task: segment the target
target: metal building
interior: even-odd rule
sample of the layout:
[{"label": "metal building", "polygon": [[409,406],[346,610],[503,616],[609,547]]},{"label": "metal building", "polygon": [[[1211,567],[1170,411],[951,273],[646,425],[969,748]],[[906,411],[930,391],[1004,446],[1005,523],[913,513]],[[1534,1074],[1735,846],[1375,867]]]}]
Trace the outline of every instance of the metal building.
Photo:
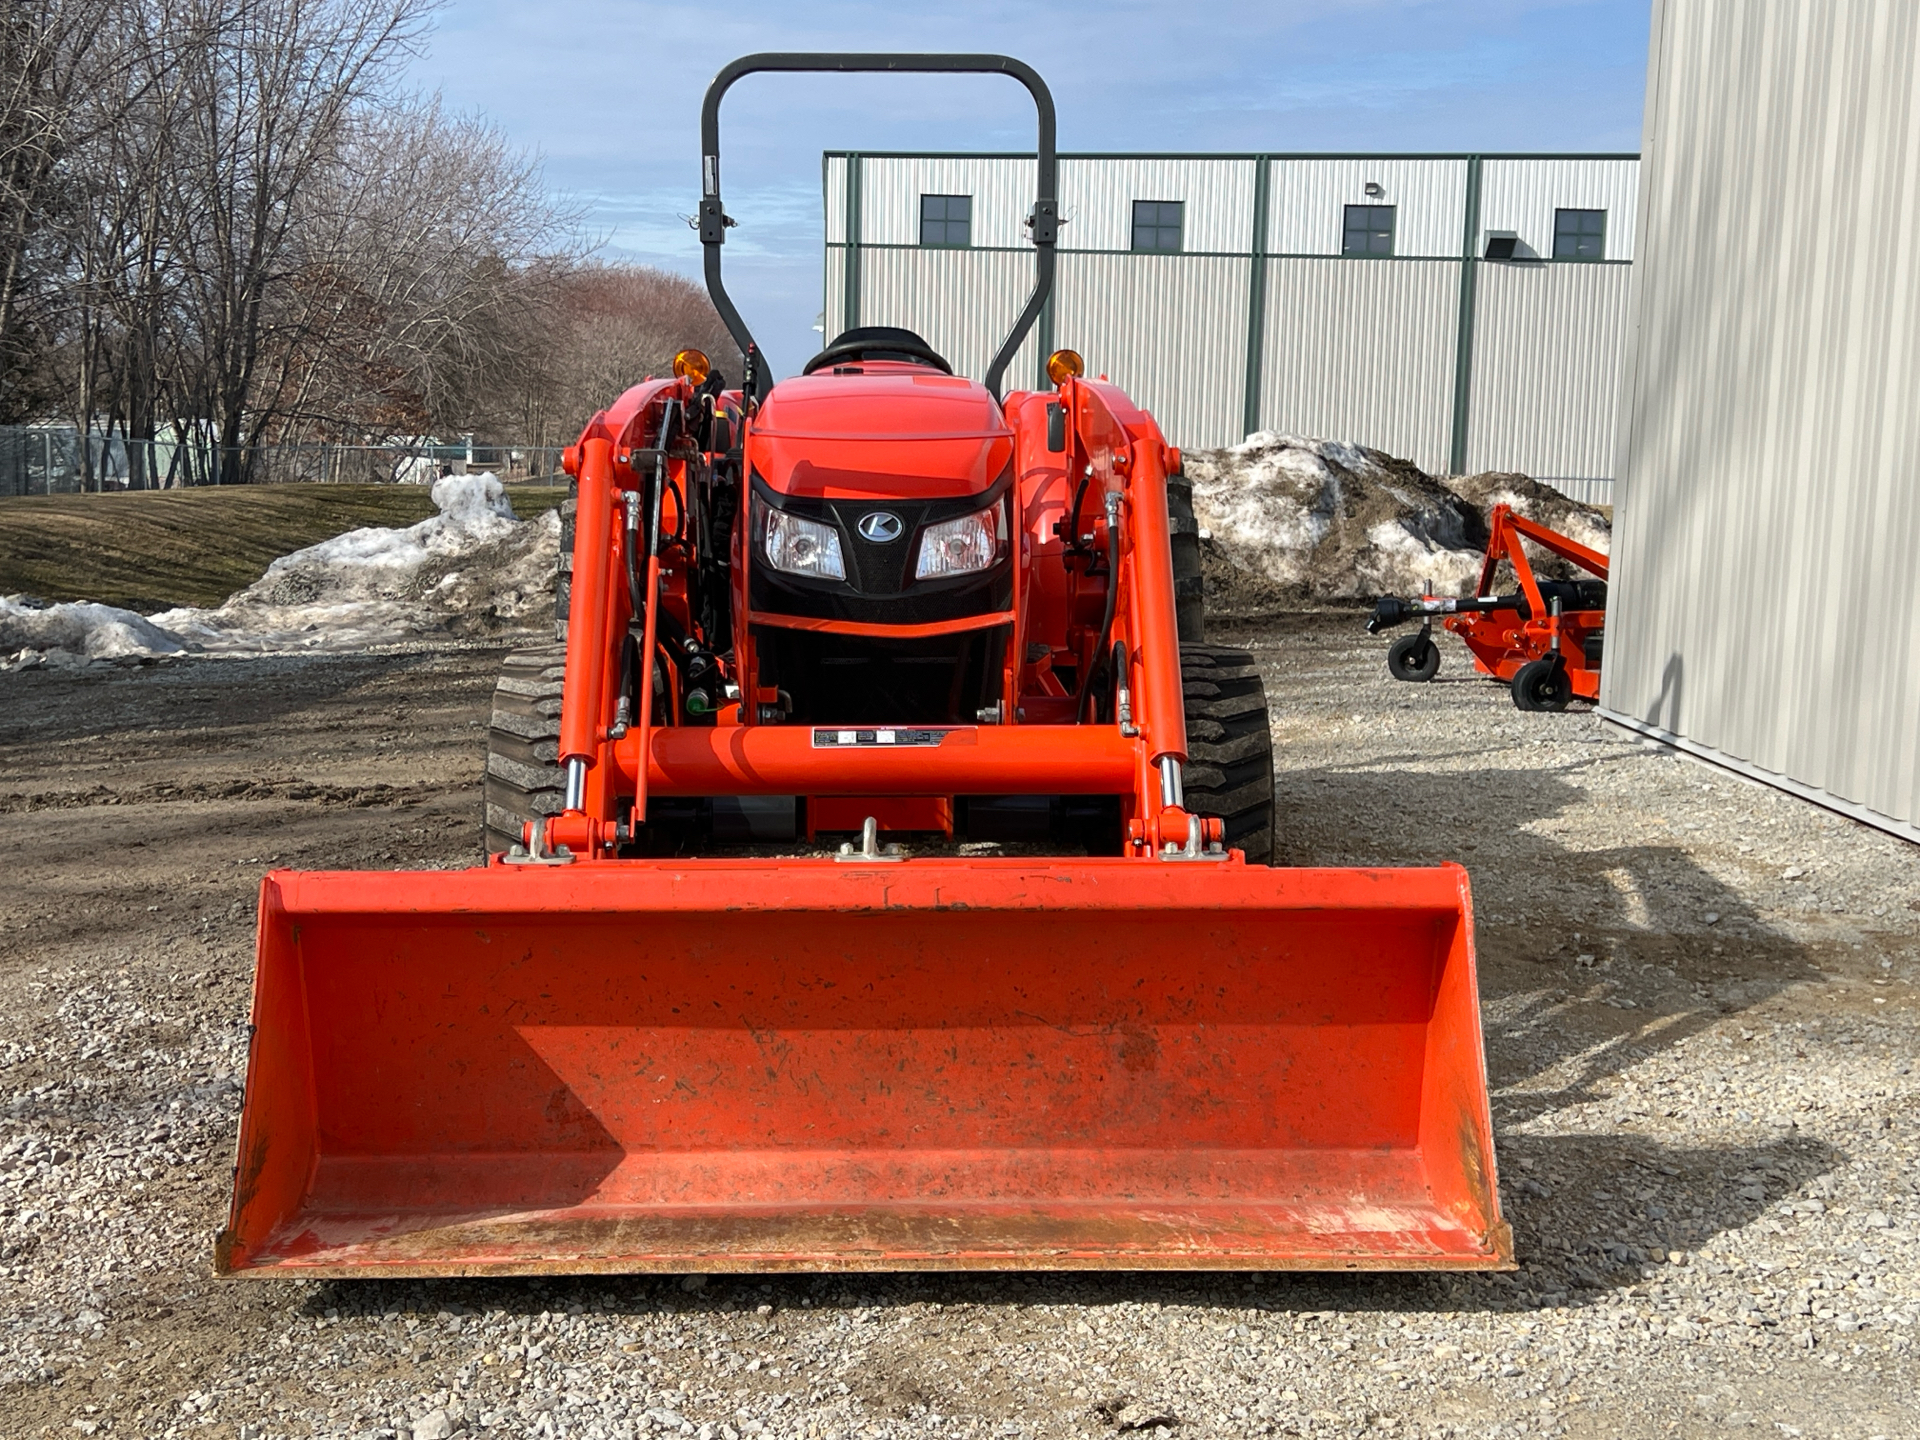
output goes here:
[{"label": "metal building", "polygon": [[[1584,499],[1608,503],[1636,224],[1638,158],[1630,155],[1152,155],[1062,154],[1059,187],[1063,228],[1055,296],[1012,371],[1013,383],[1037,384],[1045,354],[1068,345],[1142,401],[1176,444],[1214,447],[1267,428],[1365,443],[1407,458],[1436,474],[1519,469]],[[826,245],[824,328],[829,337],[854,324],[900,324],[921,332],[964,372],[979,375],[1032,288],[1032,251],[1022,227],[1035,195],[1032,157],[829,152],[824,158]]]},{"label": "metal building", "polygon": [[1608,718],[1920,841],[1920,353],[1920,12],[1909,0],[1847,0],[1823,6],[1661,0],[1653,9],[1638,266],[1602,703]]}]

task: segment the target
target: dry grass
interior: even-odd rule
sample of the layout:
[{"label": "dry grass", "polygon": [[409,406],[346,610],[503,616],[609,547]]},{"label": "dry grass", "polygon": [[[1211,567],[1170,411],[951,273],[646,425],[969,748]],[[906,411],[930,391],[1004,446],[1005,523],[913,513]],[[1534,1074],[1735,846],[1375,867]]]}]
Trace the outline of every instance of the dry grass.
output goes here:
[{"label": "dry grass", "polygon": [[[141,493],[8,498],[0,501],[0,594],[27,593],[49,601],[93,600],[147,613],[180,605],[213,606],[258,578],[274,558],[358,527],[410,525],[435,513],[424,487],[381,485],[283,485],[234,487]],[[566,494],[564,487],[511,488],[516,513],[525,518],[557,504]]]}]

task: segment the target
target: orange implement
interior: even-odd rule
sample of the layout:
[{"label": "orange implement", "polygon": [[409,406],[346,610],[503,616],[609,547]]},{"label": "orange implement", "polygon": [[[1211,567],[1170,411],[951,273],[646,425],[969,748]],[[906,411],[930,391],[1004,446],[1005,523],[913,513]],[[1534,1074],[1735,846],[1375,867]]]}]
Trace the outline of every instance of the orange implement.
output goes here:
[{"label": "orange implement", "polygon": [[1227,862],[1153,866],[1091,861],[698,861],[635,873],[612,865],[408,874],[275,872],[264,884],[252,1051],[233,1211],[217,1253],[221,1271],[267,1276],[622,1271],[1028,1268],[1504,1268],[1512,1246],[1497,1205],[1464,871],[1270,870]]}]

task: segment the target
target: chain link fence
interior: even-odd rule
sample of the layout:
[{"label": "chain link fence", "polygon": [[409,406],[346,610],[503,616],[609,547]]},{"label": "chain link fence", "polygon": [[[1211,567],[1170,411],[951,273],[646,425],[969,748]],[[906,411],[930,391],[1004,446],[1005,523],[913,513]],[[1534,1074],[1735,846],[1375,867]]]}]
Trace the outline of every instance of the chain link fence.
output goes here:
[{"label": "chain link fence", "polygon": [[314,483],[375,483],[428,484],[444,475],[489,472],[507,481],[563,486],[568,482],[560,470],[561,448],[501,444],[392,441],[379,444],[300,443],[224,449],[209,443],[172,440],[132,441],[98,435],[88,436],[84,452],[78,431],[72,426],[0,426],[0,497],[183,488],[217,482],[261,484]]}]

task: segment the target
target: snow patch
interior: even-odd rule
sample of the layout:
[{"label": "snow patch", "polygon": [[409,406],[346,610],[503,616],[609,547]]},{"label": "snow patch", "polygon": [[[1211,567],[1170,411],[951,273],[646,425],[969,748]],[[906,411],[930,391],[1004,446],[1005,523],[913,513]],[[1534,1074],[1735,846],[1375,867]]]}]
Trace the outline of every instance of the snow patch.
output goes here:
[{"label": "snow patch", "polygon": [[92,602],[45,604],[25,595],[0,596],[0,652],[5,652],[13,665],[55,652],[70,660],[111,660],[177,654],[186,648],[179,639],[135,612]]},{"label": "snow patch", "polygon": [[129,661],[181,654],[248,655],[297,652],[337,653],[439,637],[459,638],[536,624],[550,615],[561,522],[555,510],[526,523],[517,522],[497,476],[486,474],[441,478],[431,490],[440,513],[408,528],[359,528],[274,560],[260,579],[216,608],[181,607],[147,617],[96,603],[45,605],[24,596],[0,597],[0,656],[7,667]]}]

